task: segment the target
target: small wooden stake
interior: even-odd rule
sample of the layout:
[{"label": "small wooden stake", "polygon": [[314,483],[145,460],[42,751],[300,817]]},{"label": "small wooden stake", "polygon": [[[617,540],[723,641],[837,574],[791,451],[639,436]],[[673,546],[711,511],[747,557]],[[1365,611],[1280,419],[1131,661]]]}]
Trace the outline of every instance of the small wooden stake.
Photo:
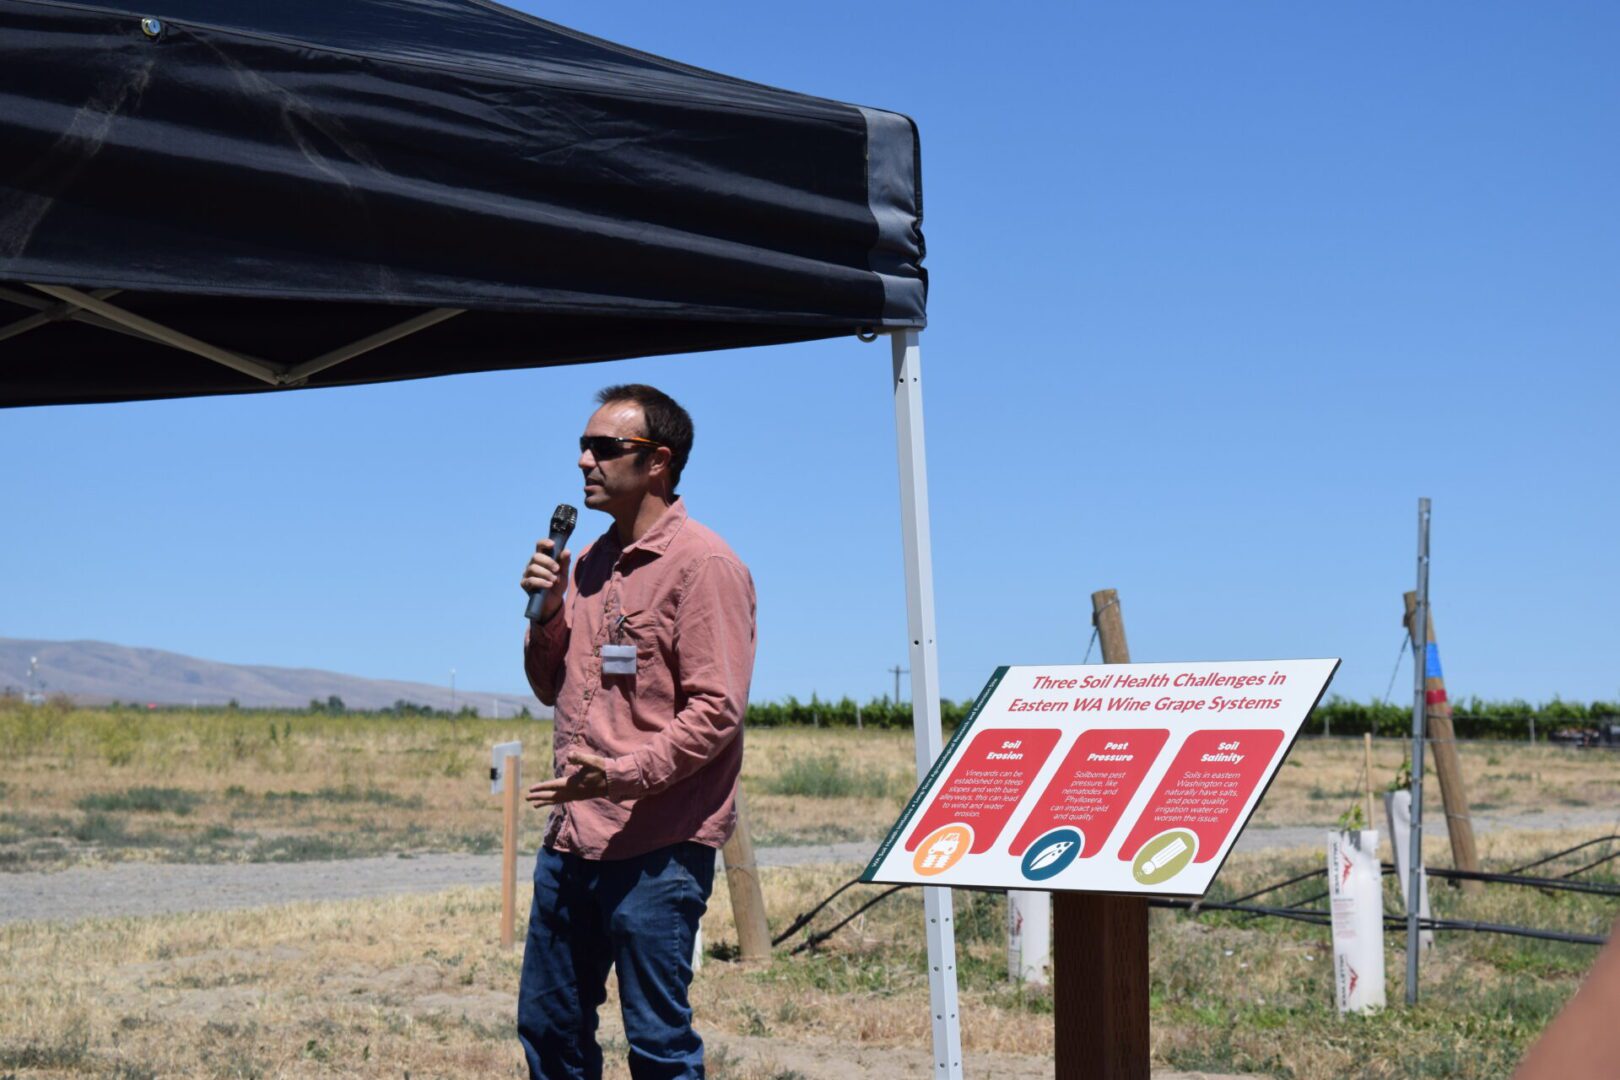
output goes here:
[{"label": "small wooden stake", "polygon": [[736,799],[737,819],[736,829],[722,849],[733,914],[738,934],[739,959],[746,962],[769,960],[771,953],[771,942],[742,792],[739,785]]},{"label": "small wooden stake", "polygon": [[503,804],[504,808],[502,886],[502,918],[500,942],[502,948],[511,948],[515,943],[516,895],[516,868],[519,810],[521,799],[521,756],[505,756],[503,764]]},{"label": "small wooden stake", "polygon": [[1374,802],[1373,797],[1372,750],[1372,733],[1367,731],[1364,735],[1364,762],[1366,786],[1365,817],[1364,828],[1371,829],[1375,828],[1373,813]]},{"label": "small wooden stake", "polygon": [[[1148,939],[1147,898],[1070,892],[1053,892],[1055,1069],[1056,1080],[1148,1080],[1150,1068]],[[1105,663],[1129,663],[1129,654],[1117,592],[1110,589],[1093,593],[1094,620]]]}]

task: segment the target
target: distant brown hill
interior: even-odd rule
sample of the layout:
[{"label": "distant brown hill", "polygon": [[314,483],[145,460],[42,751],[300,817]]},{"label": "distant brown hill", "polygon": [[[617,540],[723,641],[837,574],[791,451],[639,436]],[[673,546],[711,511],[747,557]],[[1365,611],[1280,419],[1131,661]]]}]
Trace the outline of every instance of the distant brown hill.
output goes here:
[{"label": "distant brown hill", "polygon": [[[415,682],[375,679],[315,669],[229,664],[159,650],[92,641],[55,641],[0,638],[0,688],[28,692],[30,657],[36,657],[44,694],[63,693],[82,704],[103,704],[113,700],[174,705],[223,705],[234,699],[242,706],[304,708],[312,700],[338,695],[348,709],[383,709],[400,700],[437,709],[452,709],[450,688]],[[525,706],[536,717],[550,714],[533,696],[457,688],[454,707],[475,706],[481,715],[514,716]]]}]

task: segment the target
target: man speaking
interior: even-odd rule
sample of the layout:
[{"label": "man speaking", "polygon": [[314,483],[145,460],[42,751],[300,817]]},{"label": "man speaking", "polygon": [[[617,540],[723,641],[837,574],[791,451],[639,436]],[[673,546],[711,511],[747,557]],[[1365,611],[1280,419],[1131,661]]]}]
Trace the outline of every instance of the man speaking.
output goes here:
[{"label": "man speaking", "polygon": [[676,489],[694,440],[691,418],[674,400],[651,386],[632,384],[605,388],[580,440],[585,506],[609,514],[613,525],[580,553],[570,581],[571,554],[540,540],[521,580],[524,591],[544,597],[525,639],[525,670],[539,701],[554,707],[554,776],[526,791],[532,806],[553,808],[534,872],[534,894],[519,991],[518,1029],[532,1078],[600,1078],[603,1058],[595,1034],[609,967],[616,967],[631,1075],[637,1080],[703,1076],[702,1042],[692,1027],[688,996],[694,938],[712,886],[716,851],[732,834],[743,749],[742,728],[755,649],[755,594],[749,571],[718,535],[689,517]]}]

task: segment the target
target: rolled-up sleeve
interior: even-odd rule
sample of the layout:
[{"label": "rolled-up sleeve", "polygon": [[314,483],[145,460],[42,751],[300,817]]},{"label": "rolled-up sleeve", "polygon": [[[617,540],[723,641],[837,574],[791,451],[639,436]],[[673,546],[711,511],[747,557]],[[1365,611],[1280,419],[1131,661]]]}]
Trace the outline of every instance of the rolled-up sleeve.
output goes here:
[{"label": "rolled-up sleeve", "polygon": [[755,591],[748,570],[733,558],[713,554],[695,565],[675,616],[673,644],[683,706],[668,726],[632,752],[610,760],[607,772],[609,799],[635,798],[662,790],[701,769],[738,736],[744,716],[755,655]]},{"label": "rolled-up sleeve", "polygon": [[550,619],[537,623],[531,622],[526,630],[524,646],[524,667],[529,682],[537,698],[546,706],[554,706],[563,677],[565,656],[569,639],[570,626],[568,608],[566,601]]}]

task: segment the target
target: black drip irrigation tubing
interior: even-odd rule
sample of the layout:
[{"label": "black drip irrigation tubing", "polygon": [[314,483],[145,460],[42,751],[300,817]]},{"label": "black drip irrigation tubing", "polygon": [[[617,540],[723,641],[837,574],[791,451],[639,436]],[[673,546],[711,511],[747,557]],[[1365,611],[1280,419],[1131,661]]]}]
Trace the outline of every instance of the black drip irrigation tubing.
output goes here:
[{"label": "black drip irrigation tubing", "polygon": [[[1620,896],[1620,885],[1569,880],[1568,876],[1557,878],[1533,877],[1509,873],[1472,872],[1425,866],[1424,871],[1427,876],[1451,880],[1471,880],[1536,888],[1545,891],[1563,891],[1591,894]],[[1328,897],[1328,892],[1315,893],[1292,904],[1290,908],[1301,908]],[[1290,880],[1289,884],[1326,874],[1325,869]],[[1395,869],[1392,864],[1384,863],[1381,867],[1385,877],[1394,874]],[[1260,891],[1264,893],[1283,886],[1275,886]],[[1251,894],[1236,903],[1258,894]]]},{"label": "black drip irrigation tubing", "polygon": [[[1620,834],[1611,834],[1567,848],[1503,873],[1475,872],[1425,866],[1426,875],[1451,880],[1468,880],[1590,894],[1620,896],[1620,884],[1571,880],[1577,875],[1620,857],[1620,850],[1556,878],[1526,876],[1521,873],[1603,842],[1620,840]],[[1259,896],[1326,875],[1324,867],[1266,886],[1230,901],[1149,897],[1149,907],[1184,910],[1195,916],[1202,911],[1231,911],[1254,917],[1273,917],[1325,926],[1331,925],[1329,913],[1304,906],[1328,897],[1328,892],[1318,893],[1285,907],[1247,904]],[[1492,933],[1553,941],[1601,946],[1608,940],[1602,936],[1473,921],[1430,918],[1419,920],[1419,929]],[[790,951],[789,956],[812,950],[867,910],[910,885],[896,885],[874,896],[832,926],[809,936]],[[775,948],[809,924],[831,901],[861,881],[858,877],[847,882],[795,919],[789,927],[771,940]],[[1404,928],[1408,922],[1403,915],[1384,915],[1386,927]],[[1393,864],[1383,863],[1380,868],[1385,875],[1394,874]]]},{"label": "black drip irrigation tubing", "polygon": [[796,917],[789,927],[773,939],[771,943],[773,947],[778,946],[805,926],[822,910],[841,894],[859,882],[858,876],[845,883],[810,909]]},{"label": "black drip irrigation tubing", "polygon": [[[1451,930],[1491,933],[1570,943],[1602,946],[1607,939],[1601,936],[1472,921],[1430,918],[1418,920],[1419,929],[1432,931]],[[1290,908],[1279,908],[1228,902],[1199,901],[1175,898],[1149,898],[1149,907],[1187,910],[1194,913],[1211,910],[1233,911],[1251,915],[1277,917],[1324,926],[1332,924],[1328,913]],[[1404,916],[1385,914],[1384,919],[1386,928],[1405,928],[1408,922]]]},{"label": "black drip irrigation tubing", "polygon": [[790,956],[815,948],[856,918],[878,903],[901,890],[913,886],[903,885],[895,885],[867,901],[843,919],[825,930],[810,936],[789,952]]},{"label": "black drip irrigation tubing", "polygon": [[1620,857],[1620,850],[1617,850],[1594,861],[1561,876],[1565,878],[1571,878],[1578,874],[1588,871]]},{"label": "black drip irrigation tubing", "polygon": [[1530,877],[1516,874],[1481,872],[1425,867],[1425,872],[1430,876],[1445,879],[1519,885],[1545,890],[1620,896],[1620,885],[1572,880],[1565,877],[1555,878]]},{"label": "black drip irrigation tubing", "polygon": [[[1598,935],[1577,934],[1561,931],[1468,921],[1430,918],[1418,920],[1419,929],[1438,930],[1457,930],[1500,934],[1552,941],[1599,946],[1606,944],[1608,938]],[[1386,926],[1407,927],[1406,917],[1385,915]]]},{"label": "black drip irrigation tubing", "polygon": [[[1472,880],[1537,888],[1546,891],[1566,891],[1604,895],[1620,895],[1620,885],[1575,881],[1576,876],[1620,857],[1620,851],[1613,852],[1556,878],[1548,878],[1522,875],[1523,870],[1535,868],[1598,844],[1620,839],[1620,835],[1610,835],[1581,843],[1502,873],[1473,872],[1432,867],[1424,867],[1426,875],[1451,880]],[[1236,899],[1232,903],[1241,903],[1257,896],[1327,874],[1324,868],[1311,871],[1261,889]],[[1291,904],[1290,908],[1301,908],[1326,898],[1328,892],[1319,892]],[[1382,863],[1381,868],[1385,876],[1394,873],[1395,869],[1391,863]]]},{"label": "black drip irrigation tubing", "polygon": [[1270,892],[1276,891],[1289,886],[1318,877],[1325,876],[1327,868],[1322,868],[1309,871],[1275,884],[1269,885],[1228,902],[1231,903],[1243,903]]},{"label": "black drip irrigation tubing", "polygon": [[1238,912],[1258,916],[1262,915],[1281,918],[1324,926],[1330,925],[1330,916],[1325,912],[1244,904],[1236,902],[1204,901],[1178,898],[1149,897],[1147,903],[1151,907],[1186,910],[1194,914],[1209,910]]},{"label": "black drip irrigation tubing", "polygon": [[[1620,840],[1620,834],[1612,834],[1597,838],[1551,854],[1526,864],[1513,868],[1505,872],[1511,874],[1519,874],[1526,870],[1532,869],[1597,844],[1611,841]],[[1619,851],[1593,863],[1562,876],[1569,877],[1616,857]]]}]

